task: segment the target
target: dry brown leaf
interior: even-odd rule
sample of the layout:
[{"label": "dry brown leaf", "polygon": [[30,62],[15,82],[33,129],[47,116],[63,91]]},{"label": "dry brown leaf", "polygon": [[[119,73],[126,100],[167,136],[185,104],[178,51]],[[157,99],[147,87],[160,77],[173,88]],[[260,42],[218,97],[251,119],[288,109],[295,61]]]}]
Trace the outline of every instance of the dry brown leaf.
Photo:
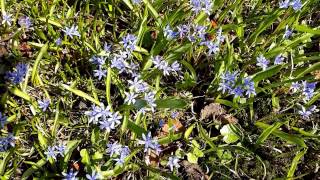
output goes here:
[{"label": "dry brown leaf", "polygon": [[162,132],[166,134],[167,134],[171,131],[176,132],[183,132],[184,128],[184,127],[180,121],[176,119],[169,119],[168,123],[164,124],[162,128]]},{"label": "dry brown leaf", "polygon": [[201,120],[206,119],[212,116],[219,116],[227,113],[226,112],[226,111],[220,104],[216,103],[212,103],[204,107],[201,111]]},{"label": "dry brown leaf", "polygon": [[216,103],[212,103],[204,107],[201,111],[201,120],[207,119],[211,117],[215,117],[213,118],[216,119],[220,121],[224,124],[228,124],[229,123],[233,124],[238,122],[238,119],[231,115],[232,114],[227,114],[227,112],[220,104]]},{"label": "dry brown leaf", "polygon": [[317,80],[320,80],[320,70],[315,70],[317,71],[313,71],[311,74],[315,76],[313,77]]},{"label": "dry brown leaf", "polygon": [[182,166],[184,167],[188,177],[191,179],[196,180],[208,180],[209,178],[209,176],[204,173],[198,164],[193,164],[187,161],[188,160],[183,160],[182,162]]}]

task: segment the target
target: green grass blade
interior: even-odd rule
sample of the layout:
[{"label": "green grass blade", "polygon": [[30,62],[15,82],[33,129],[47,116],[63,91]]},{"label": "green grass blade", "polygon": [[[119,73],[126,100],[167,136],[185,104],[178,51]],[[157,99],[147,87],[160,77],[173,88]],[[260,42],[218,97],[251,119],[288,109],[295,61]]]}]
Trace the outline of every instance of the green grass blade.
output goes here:
[{"label": "green grass blade", "polygon": [[291,166],[288,172],[287,177],[288,178],[293,178],[294,176],[294,172],[296,171],[297,167],[297,166],[299,163],[299,161],[304,155],[307,151],[307,148],[297,154],[294,158],[291,164]]},{"label": "green grass blade", "polygon": [[[307,147],[305,143],[304,144],[304,139],[301,138],[295,135],[290,134],[282,132],[283,131],[277,130],[273,130],[271,133],[276,136],[282,139],[292,143],[298,145],[302,147]],[[256,124],[254,124],[260,128],[265,129],[266,129],[270,127],[270,125],[260,122],[256,122]]]},{"label": "green grass blade", "polygon": [[36,84],[36,75],[38,72],[38,68],[40,61],[45,53],[47,52],[48,47],[48,43],[46,43],[40,50],[40,51],[36,59],[32,69],[31,80],[32,83],[35,84]]},{"label": "green grass blade", "polygon": [[269,136],[272,132],[280,127],[283,123],[275,122],[277,123],[275,123],[271,126],[270,126],[264,130],[260,136],[259,136],[257,141],[255,145],[257,146],[263,143]]},{"label": "green grass blade", "polygon": [[67,90],[79,96],[92,102],[98,105],[100,105],[100,102],[96,100],[92,97],[80,90],[71,88],[70,86],[63,84],[62,83],[62,87]]}]

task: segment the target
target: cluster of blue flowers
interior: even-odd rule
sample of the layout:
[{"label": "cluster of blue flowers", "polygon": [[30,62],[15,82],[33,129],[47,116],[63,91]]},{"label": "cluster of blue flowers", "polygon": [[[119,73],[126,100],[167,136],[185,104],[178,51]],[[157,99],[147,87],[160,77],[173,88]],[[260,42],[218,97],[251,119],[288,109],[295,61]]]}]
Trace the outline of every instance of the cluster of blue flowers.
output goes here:
[{"label": "cluster of blue flowers", "polygon": [[16,66],[15,71],[9,72],[6,73],[6,79],[10,80],[12,83],[16,85],[22,82],[24,78],[25,77],[28,70],[28,66],[26,64],[20,63]]},{"label": "cluster of blue flowers", "polygon": [[8,150],[8,148],[16,146],[15,145],[15,139],[16,139],[12,134],[8,134],[8,136],[6,137],[1,137],[0,140],[0,152],[4,152]]},{"label": "cluster of blue flowers", "polygon": [[[262,55],[262,54],[258,56],[257,59],[257,64],[256,64],[257,66],[263,68],[261,69],[265,70],[267,69],[269,64],[270,64],[270,61],[267,59]],[[285,59],[283,55],[281,54],[280,54],[276,56],[274,62],[275,65],[279,65],[284,63],[284,59]]]},{"label": "cluster of blue flowers", "polygon": [[283,9],[285,9],[289,7],[290,5],[295,11],[299,11],[301,10],[303,5],[302,4],[300,0],[291,0],[293,1],[288,0],[284,0],[284,1],[279,2],[279,7]]},{"label": "cluster of blue flowers", "polygon": [[154,65],[154,67],[163,72],[164,75],[166,76],[170,75],[170,73],[176,72],[176,73],[180,71],[181,70],[180,65],[177,61],[173,62],[170,66],[168,63],[162,56],[156,55],[158,56],[153,57],[152,60],[152,61]]},{"label": "cluster of blue flowers", "polygon": [[[314,95],[317,82],[308,83],[307,81],[304,81],[300,82],[296,82],[292,83],[291,88],[290,88],[294,94],[300,92],[303,101],[305,102],[310,100],[315,94]],[[305,119],[309,119],[309,116],[313,113],[317,111],[316,106],[312,106],[308,108],[302,106],[300,111],[297,112]]]},{"label": "cluster of blue flowers", "polygon": [[62,144],[61,145],[55,146],[50,146],[48,147],[46,152],[44,153],[47,155],[47,159],[53,158],[52,159],[56,160],[58,155],[61,155],[59,156],[64,157],[64,154],[66,150],[66,146]]},{"label": "cluster of blue flowers", "polygon": [[99,125],[100,129],[104,130],[108,132],[109,132],[114,129],[122,122],[119,121],[123,118],[122,117],[119,113],[120,112],[111,112],[110,109],[111,109],[110,106],[105,107],[103,103],[99,106],[92,105],[92,110],[90,111],[86,111],[85,113],[88,117],[89,115],[89,123],[98,124],[99,122],[100,126]]},{"label": "cluster of blue flowers", "polygon": [[232,73],[228,71],[221,75],[221,81],[220,81],[218,90],[221,91],[223,92],[221,93],[225,93],[227,92],[229,94],[234,95],[235,98],[244,96],[244,93],[248,97],[256,95],[254,84],[254,83],[251,78],[252,77],[247,77],[243,79],[240,79],[239,76],[238,72],[234,72]]},{"label": "cluster of blue flowers", "polygon": [[115,143],[111,143],[107,144],[107,153],[108,153],[110,157],[117,157],[119,158],[115,158],[116,164],[121,166],[124,165],[126,157],[130,154],[130,150],[128,146],[124,146],[118,143],[119,142],[113,142]]},{"label": "cluster of blue flowers", "polygon": [[216,37],[214,42],[210,39],[206,38],[206,33],[207,27],[199,25],[191,25],[183,24],[178,26],[177,27],[177,31],[172,30],[169,25],[166,26],[164,30],[164,35],[168,40],[178,37],[181,39],[188,38],[186,39],[193,43],[197,42],[201,45],[205,45],[208,49],[208,55],[212,55],[218,53],[220,49],[220,44],[224,42],[225,38],[226,37],[222,34],[222,30],[221,28],[216,31]]},{"label": "cluster of blue flowers", "polygon": [[190,3],[191,9],[195,14],[199,14],[202,10],[203,11],[209,15],[210,15],[210,13],[212,9],[213,4],[211,0],[190,0]]}]

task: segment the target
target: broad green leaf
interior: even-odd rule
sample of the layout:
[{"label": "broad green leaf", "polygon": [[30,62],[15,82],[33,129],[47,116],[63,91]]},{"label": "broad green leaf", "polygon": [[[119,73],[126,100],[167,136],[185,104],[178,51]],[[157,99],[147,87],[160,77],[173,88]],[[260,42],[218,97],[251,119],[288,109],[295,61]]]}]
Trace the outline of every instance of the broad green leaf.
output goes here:
[{"label": "broad green leaf", "polygon": [[43,166],[45,165],[47,161],[44,159],[39,160],[36,164],[38,165],[34,166],[33,166],[28,169],[22,174],[21,179],[24,180],[28,179],[31,175]]},{"label": "broad green leaf", "polygon": [[157,108],[161,108],[178,109],[182,109],[186,107],[188,105],[186,101],[182,99],[178,99],[171,97],[171,98],[156,100]]},{"label": "broad green leaf", "polygon": [[190,153],[187,153],[187,160],[191,163],[197,164],[198,162],[198,157],[192,153],[188,152]]},{"label": "broad green leaf", "polygon": [[238,135],[234,133],[234,132],[231,128],[229,124],[225,125],[220,129],[220,132],[223,137],[223,141],[229,144],[233,143],[239,140],[239,139]]},{"label": "broad green leaf", "polygon": [[69,161],[73,151],[79,144],[81,141],[82,140],[72,140],[68,142],[67,145],[67,146],[64,157],[64,161],[65,165],[63,166],[66,166],[68,162]]},{"label": "broad green leaf", "polygon": [[44,136],[41,131],[38,131],[38,139],[41,146],[44,150],[47,148],[47,140]]},{"label": "broad green leaf", "polygon": [[137,125],[133,122],[130,120],[128,120],[127,128],[131,131],[132,131],[136,134],[138,134],[136,135],[140,137],[143,135],[141,134],[146,134],[147,132],[146,130],[141,127]]},{"label": "broad green leaf", "polygon": [[90,157],[87,149],[83,149],[80,151],[81,161],[82,163],[89,167],[90,167],[90,163],[91,165],[90,161]]},{"label": "broad green leaf", "polygon": [[9,91],[13,94],[24,99],[25,99],[25,100],[30,102],[31,101],[31,97],[27,94],[23,92],[19,89],[16,87],[12,87],[14,88],[10,88]]},{"label": "broad green leaf", "polygon": [[185,130],[184,137],[187,141],[188,140],[191,133],[192,133],[195,126],[195,124],[193,124],[189,127],[188,128],[186,131]]},{"label": "broad green leaf", "polygon": [[307,26],[303,25],[294,25],[294,29],[297,31],[308,33],[318,35],[320,35],[320,30],[318,29],[313,29]]},{"label": "broad green leaf", "polygon": [[47,19],[43,17],[42,17],[38,18],[38,19],[43,22],[47,22],[52,25],[56,26],[60,28],[62,28],[62,25],[58,22],[54,20],[50,19]]},{"label": "broad green leaf", "polygon": [[263,71],[261,71],[257,73],[252,76],[253,77],[252,80],[256,83],[257,83],[262,80],[264,80],[275,75],[276,74],[282,69],[282,66],[280,65],[274,65]]}]

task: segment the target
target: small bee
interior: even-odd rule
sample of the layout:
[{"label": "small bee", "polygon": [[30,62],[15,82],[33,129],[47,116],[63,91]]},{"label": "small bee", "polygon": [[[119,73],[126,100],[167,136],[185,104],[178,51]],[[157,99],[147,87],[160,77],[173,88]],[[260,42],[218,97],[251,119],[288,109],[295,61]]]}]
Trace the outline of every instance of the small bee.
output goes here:
[{"label": "small bee", "polygon": [[78,171],[79,171],[80,167],[80,163],[79,165],[78,161],[73,161],[71,165],[72,168]]},{"label": "small bee", "polygon": [[218,24],[213,14],[212,13],[209,17],[210,23],[211,23],[211,27],[215,29],[216,28],[218,27]]}]

